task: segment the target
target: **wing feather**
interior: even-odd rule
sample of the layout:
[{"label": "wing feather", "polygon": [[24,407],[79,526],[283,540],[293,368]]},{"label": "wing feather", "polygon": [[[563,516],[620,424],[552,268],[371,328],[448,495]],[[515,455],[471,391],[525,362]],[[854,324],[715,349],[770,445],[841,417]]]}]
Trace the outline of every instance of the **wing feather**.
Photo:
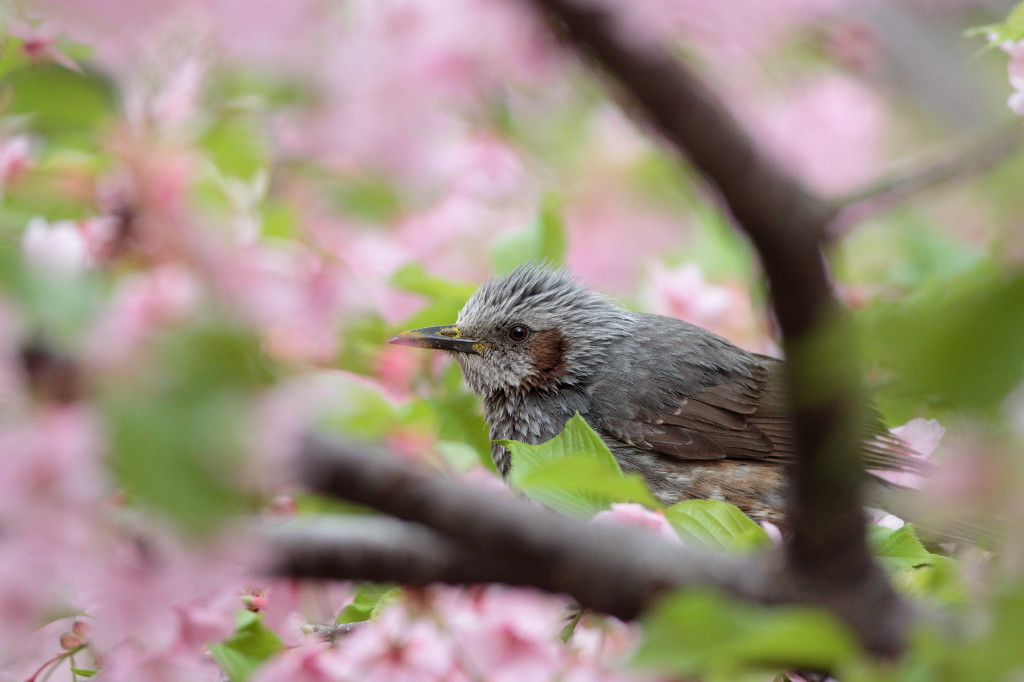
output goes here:
[{"label": "wing feather", "polygon": [[[716,358],[716,362],[699,364],[690,357],[668,352],[665,357],[679,358],[676,366],[632,376],[626,382],[609,380],[594,385],[594,393],[610,397],[605,413],[593,415],[596,427],[608,437],[634,447],[682,460],[746,459],[783,464],[794,462],[797,446],[790,411],[785,393],[782,361],[748,353],[704,332],[698,342],[716,344],[704,355]],[[879,415],[873,412],[868,418],[864,457],[865,468],[922,472],[930,468],[928,463],[922,462],[908,446],[886,429]],[[647,342],[657,345],[658,339],[653,333]],[[686,336],[690,328],[682,327],[679,332]]]}]

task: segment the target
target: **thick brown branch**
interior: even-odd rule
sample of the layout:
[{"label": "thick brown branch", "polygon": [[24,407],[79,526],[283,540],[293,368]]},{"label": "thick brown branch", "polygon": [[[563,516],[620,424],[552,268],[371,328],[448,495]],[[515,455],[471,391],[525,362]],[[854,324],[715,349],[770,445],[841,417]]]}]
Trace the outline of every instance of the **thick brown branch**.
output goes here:
[{"label": "thick brown branch", "polygon": [[[513,555],[493,544],[472,550],[423,526],[393,519],[363,517],[346,519],[320,519],[312,524],[291,525],[268,533],[271,552],[270,573],[292,577],[399,582],[406,585],[499,583],[534,587],[554,593],[570,594],[583,606],[624,618],[634,618],[666,590],[695,585],[709,585],[709,572],[716,571],[715,586],[722,591],[750,601],[769,604],[796,598],[771,578],[764,561],[707,555],[669,544],[655,537],[614,527],[573,524],[546,528],[543,535],[551,535],[559,542],[531,548],[525,555]],[[622,564],[615,571],[629,574],[633,604],[620,599],[621,586],[604,581],[594,582],[586,575],[594,569],[590,559],[575,552],[566,553],[562,547],[571,547],[581,532],[587,542],[598,543],[607,557],[598,561]],[[484,521],[490,529],[514,536],[522,534],[522,527],[493,527],[494,518]],[[623,555],[619,549],[624,535],[631,549],[640,551],[639,556]],[[540,521],[546,526],[551,517],[542,513]],[[509,501],[513,507],[525,507],[523,502]],[[460,497],[468,493],[468,488],[459,490]],[[572,535],[562,534],[571,527]]]},{"label": "thick brown branch", "polygon": [[420,525],[385,517],[358,517],[304,519],[266,532],[270,546],[269,573],[296,577],[385,582],[399,582],[407,585],[422,586],[434,583],[467,584],[486,582],[516,583],[517,577],[512,564],[503,564],[464,550],[456,543]]},{"label": "thick brown branch", "polygon": [[[669,142],[698,169],[721,196],[738,225],[755,243],[771,288],[773,307],[782,331],[787,358],[787,381],[801,456],[794,468],[791,501],[792,540],[788,546],[788,557],[795,574],[824,598],[851,599],[853,603],[869,603],[886,635],[866,637],[865,644],[879,654],[902,650],[907,607],[889,585],[867,549],[860,492],[860,417],[863,406],[855,346],[831,287],[821,248],[836,208],[808,191],[761,152],[710,90],[665,49],[628,39],[610,15],[595,4],[571,0],[532,0],[581,51],[597,62]],[[835,604],[840,612],[852,604]]]},{"label": "thick brown branch", "polygon": [[300,537],[295,545],[281,545],[286,552],[280,567],[285,574],[354,579],[397,580],[420,584],[436,581],[457,583],[497,581],[569,594],[589,608],[624,618],[636,618],[657,596],[677,587],[696,584],[711,586],[747,600],[765,603],[786,600],[785,592],[765,570],[751,570],[751,561],[697,552],[627,528],[580,523],[523,500],[504,498],[407,465],[379,453],[318,437],[310,437],[303,443],[301,480],[318,491],[348,500],[432,530],[428,536],[412,528],[387,527],[379,542],[366,533],[340,528],[354,540],[361,555],[347,557],[331,550],[327,544]]},{"label": "thick brown branch", "polygon": [[884,590],[860,588],[849,593],[824,594],[798,577],[772,553],[758,557],[725,556],[695,551],[630,528],[577,522],[522,499],[501,497],[419,469],[388,456],[352,445],[317,437],[306,439],[300,458],[303,481],[322,492],[356,502],[408,522],[367,517],[326,522],[312,526],[291,525],[271,533],[272,572],[288,576],[402,582],[407,584],[500,582],[571,595],[583,606],[626,619],[636,617],[668,590],[697,586],[711,587],[740,599],[761,604],[801,603],[831,607],[868,645],[895,640],[906,624],[877,616],[890,607]]},{"label": "thick brown branch", "polygon": [[1004,126],[984,136],[961,143],[954,149],[927,165],[884,177],[837,201],[840,212],[829,228],[829,236],[834,239],[840,237],[866,218],[888,210],[920,193],[946,183],[979,175],[999,165],[1020,151],[1024,138],[1024,130],[1019,121],[1013,121],[1011,125]]}]

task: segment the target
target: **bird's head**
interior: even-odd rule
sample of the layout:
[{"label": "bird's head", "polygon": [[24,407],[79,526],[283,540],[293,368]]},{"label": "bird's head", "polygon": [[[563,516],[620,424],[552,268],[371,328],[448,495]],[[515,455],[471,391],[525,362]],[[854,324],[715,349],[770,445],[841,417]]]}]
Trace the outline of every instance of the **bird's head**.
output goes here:
[{"label": "bird's head", "polygon": [[585,384],[611,344],[630,333],[632,322],[630,314],[604,297],[588,289],[566,271],[531,264],[518,267],[508,275],[488,281],[478,289],[462,308],[454,325],[425,328],[402,333],[390,339],[389,343],[445,350],[461,365],[467,383],[474,392],[484,396],[497,391],[552,391],[564,386]]}]

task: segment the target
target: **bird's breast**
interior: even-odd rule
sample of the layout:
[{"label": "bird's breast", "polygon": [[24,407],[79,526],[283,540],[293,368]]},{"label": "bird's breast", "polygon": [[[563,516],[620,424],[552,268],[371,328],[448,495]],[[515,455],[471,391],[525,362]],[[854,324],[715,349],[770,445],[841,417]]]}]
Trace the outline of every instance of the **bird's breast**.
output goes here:
[{"label": "bird's breast", "polygon": [[[489,426],[490,440],[513,440],[529,444],[540,444],[558,435],[572,416],[578,412],[585,416],[588,410],[588,402],[583,394],[575,391],[547,392],[536,392],[500,391],[488,395],[484,402],[484,415]],[[492,458],[501,475],[507,476],[511,466],[508,450],[501,446],[492,444]]]}]

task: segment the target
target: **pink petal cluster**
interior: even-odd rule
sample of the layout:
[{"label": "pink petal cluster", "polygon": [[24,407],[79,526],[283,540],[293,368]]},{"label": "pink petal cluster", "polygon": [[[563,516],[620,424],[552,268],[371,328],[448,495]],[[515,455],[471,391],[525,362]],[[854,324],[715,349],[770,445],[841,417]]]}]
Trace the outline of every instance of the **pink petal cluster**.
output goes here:
[{"label": "pink petal cluster", "polygon": [[762,141],[780,162],[814,188],[830,194],[849,191],[879,174],[883,168],[883,144],[887,120],[886,104],[876,91],[854,78],[838,74],[828,74],[797,83],[756,108],[744,111],[745,115],[761,133]]},{"label": "pink petal cluster", "polygon": [[688,262],[671,269],[659,261],[649,267],[646,284],[641,291],[641,300],[645,310],[687,321],[710,330],[744,347],[769,352],[765,331],[757,326],[757,317],[752,306],[749,294],[741,284],[735,281],[719,284],[708,282],[699,263]]},{"label": "pink petal cluster", "polygon": [[1002,48],[1009,54],[1008,73],[1010,84],[1014,91],[1009,97],[1007,103],[1008,107],[1016,114],[1024,116],[1024,40],[1003,44]]},{"label": "pink petal cluster", "polygon": [[72,71],[80,72],[81,69],[77,63],[56,46],[59,37],[58,32],[54,27],[39,23],[32,23],[21,21],[16,21],[7,27],[9,34],[22,42],[21,49],[32,59],[42,61],[52,61]]},{"label": "pink petal cluster", "polygon": [[[928,460],[937,448],[946,430],[936,419],[930,419],[916,418],[903,425],[892,429],[893,434],[901,439],[913,450],[915,455],[923,460]],[[919,475],[907,472],[875,471],[873,473],[895,484],[915,488],[920,488],[925,480]]]},{"label": "pink petal cluster", "polygon": [[31,139],[25,134],[13,136],[0,141],[0,191],[18,180],[35,162]]},{"label": "pink petal cluster", "polygon": [[67,220],[50,223],[43,218],[37,216],[30,221],[25,230],[22,242],[23,251],[27,261],[32,265],[40,269],[55,273],[68,274],[77,274],[89,264],[89,250],[83,233],[74,222]]},{"label": "pink petal cluster", "polygon": [[610,506],[610,509],[600,512],[593,517],[593,522],[604,523],[612,523],[643,528],[665,539],[675,542],[682,542],[664,515],[658,511],[653,511],[637,503],[615,503]]},{"label": "pink petal cluster", "polygon": [[615,621],[578,625],[567,645],[558,636],[571,615],[565,600],[525,590],[494,586],[469,590],[437,588],[419,592],[387,605],[374,620],[354,625],[352,632],[339,639],[333,649],[309,642],[273,658],[258,671],[255,681],[266,682],[288,679],[331,682],[366,680],[377,682],[467,682],[480,679],[508,682],[563,679],[620,682],[647,679],[617,671],[621,661],[635,647],[636,631]]},{"label": "pink petal cluster", "polygon": [[205,643],[224,638],[233,628],[243,565],[250,557],[237,553],[235,560],[227,560],[225,554],[187,548],[152,526],[131,529],[114,520],[122,512],[112,500],[110,484],[102,467],[103,440],[101,427],[91,410],[75,405],[31,405],[16,424],[0,425],[0,451],[5,463],[5,475],[0,482],[0,523],[4,528],[0,551],[0,670],[32,670],[40,662],[17,643],[38,639],[31,632],[57,614],[88,614],[90,655],[102,658],[108,679],[217,680],[217,670],[201,661]]},{"label": "pink petal cluster", "polygon": [[768,3],[751,0],[710,4],[694,0],[653,0],[641,3],[620,3],[613,0],[576,0],[579,2],[599,6],[612,13],[618,19],[621,33],[641,44],[654,40],[684,40],[698,44],[702,49],[711,53],[740,53],[746,55],[762,52],[777,45],[786,35],[800,25],[811,22],[826,13],[842,6],[844,0],[784,0]]}]

